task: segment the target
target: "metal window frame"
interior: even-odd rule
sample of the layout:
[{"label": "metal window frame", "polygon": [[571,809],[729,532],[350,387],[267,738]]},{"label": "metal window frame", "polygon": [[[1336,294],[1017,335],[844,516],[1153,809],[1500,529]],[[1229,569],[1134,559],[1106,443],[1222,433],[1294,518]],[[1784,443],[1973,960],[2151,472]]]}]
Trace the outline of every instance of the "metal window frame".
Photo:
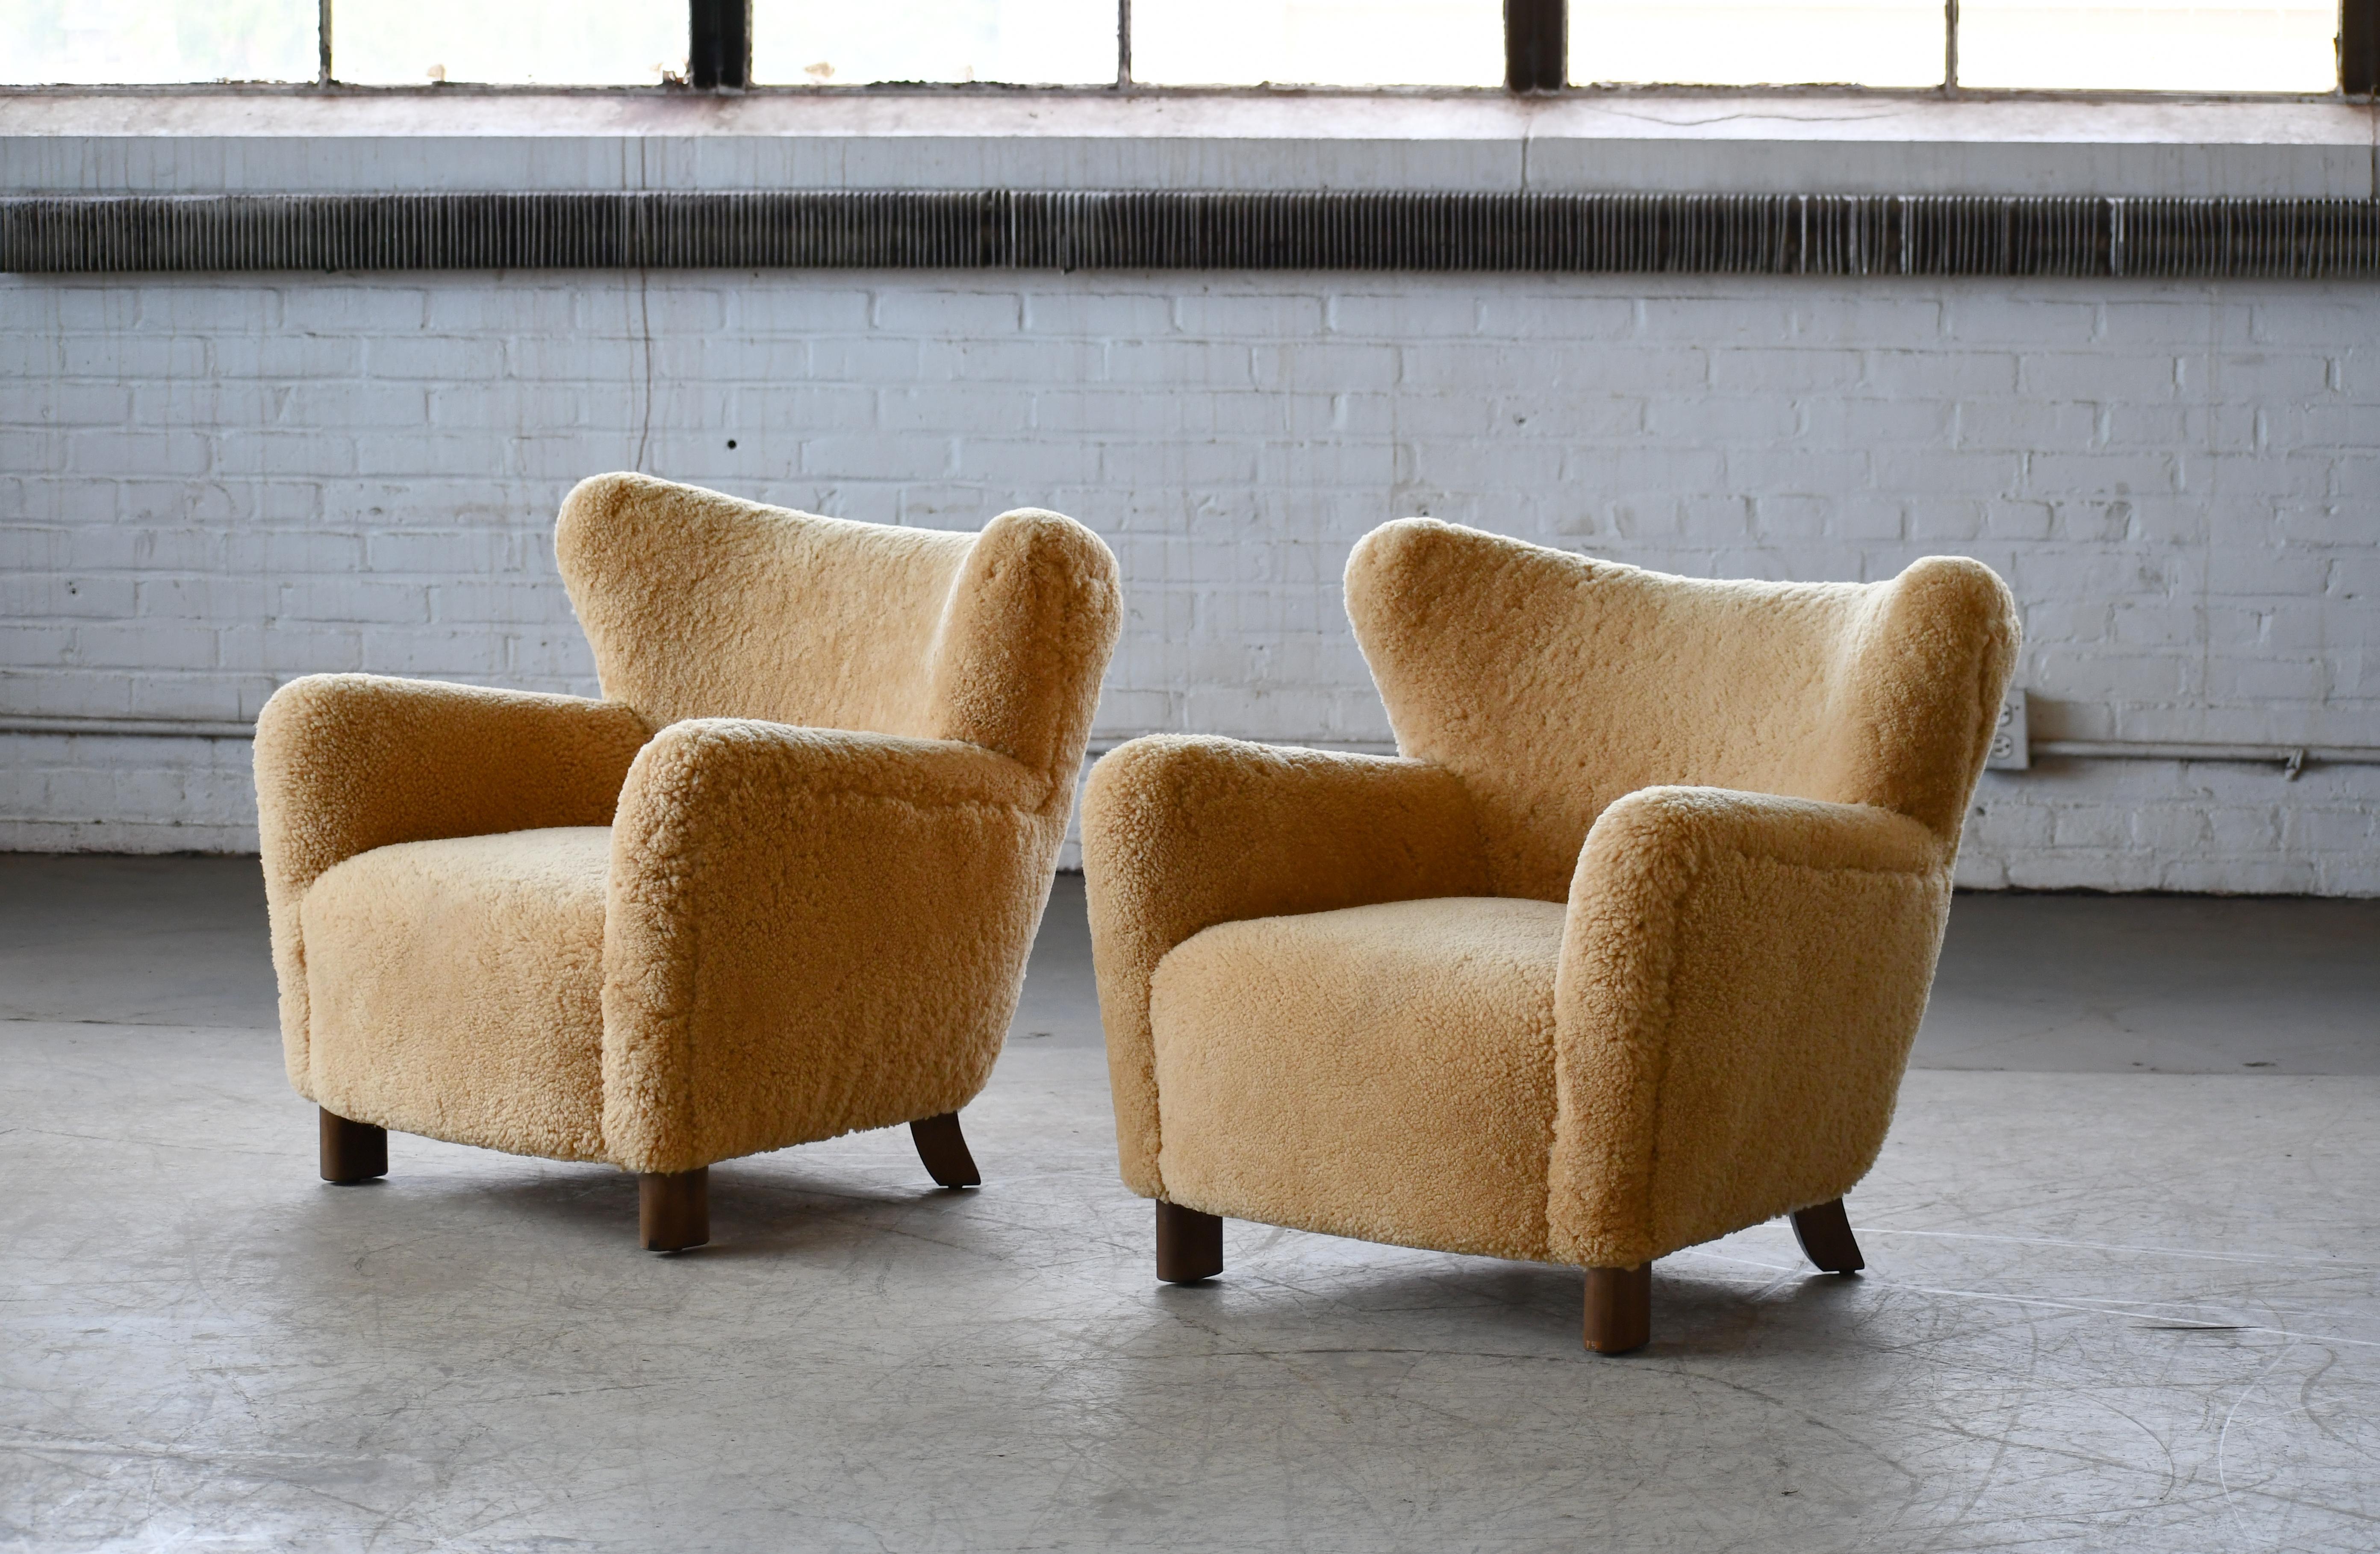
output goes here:
[{"label": "metal window frame", "polygon": [[1504,0],[1503,14],[1505,37],[1506,91],[1515,93],[1560,91],[1568,86],[1567,0]]},{"label": "metal window frame", "polygon": [[688,86],[701,91],[745,90],[750,85],[751,50],[751,0],[688,0]]},{"label": "metal window frame", "polygon": [[2380,94],[2380,0],[2341,0],[2338,42],[2339,85],[2342,95],[2371,98]]}]

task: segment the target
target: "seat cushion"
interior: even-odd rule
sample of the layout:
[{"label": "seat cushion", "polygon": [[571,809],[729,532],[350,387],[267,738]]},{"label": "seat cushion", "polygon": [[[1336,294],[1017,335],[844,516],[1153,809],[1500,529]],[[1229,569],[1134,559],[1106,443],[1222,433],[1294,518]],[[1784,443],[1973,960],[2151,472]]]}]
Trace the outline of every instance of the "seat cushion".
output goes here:
[{"label": "seat cushion", "polygon": [[1226,923],[1203,931],[1169,952],[1154,974],[1151,1010],[1160,1112],[1159,1164],[1167,1198],[1202,1211],[1401,1244],[1523,1258],[1546,1257],[1548,1159],[1555,1116],[1554,989],[1564,921],[1562,905],[1531,899],[1441,898]]},{"label": "seat cushion", "polygon": [[396,1130],[525,1154],[568,1159],[605,1159],[601,1125],[602,952],[610,828],[575,826],[381,846],[345,860],[315,880],[301,902],[301,940],[310,1007],[309,1068],[315,1099],[337,1114]]}]

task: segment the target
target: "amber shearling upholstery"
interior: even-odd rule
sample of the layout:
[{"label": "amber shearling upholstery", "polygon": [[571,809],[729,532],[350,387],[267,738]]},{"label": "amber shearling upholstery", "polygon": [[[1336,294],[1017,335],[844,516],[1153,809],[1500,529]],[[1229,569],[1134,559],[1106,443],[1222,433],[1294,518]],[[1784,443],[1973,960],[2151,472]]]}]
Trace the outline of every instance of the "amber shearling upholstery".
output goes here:
[{"label": "amber shearling upholstery", "polygon": [[565,502],[555,536],[561,572],[595,653],[602,700],[351,674],[311,675],[281,688],[259,719],[255,774],[287,1072],[297,1089],[339,1119],[477,1146],[670,1176],[737,1156],[955,1111],[982,1088],[1001,1047],[1064,832],[1090,719],[1120,621],[1114,558],[1089,530],[1047,511],[1010,511],[975,535],[880,526],[787,512],[636,475],[587,480]]},{"label": "amber shearling upholstery", "polygon": [[1876,1159],[1932,979],[1963,814],[1983,763],[2019,637],[2008,589],[1979,563],[1929,557],[1888,582],[1861,585],[1690,580],[1418,518],[1383,526],[1359,543],[1346,569],[1346,606],[1399,741],[1394,759],[1172,735],[1131,741],[1099,761],[1086,790],[1083,833],[1094,950],[1125,1184],[1176,1208],[1414,1246],[1621,1270],[1767,1219],[1840,1199]]}]

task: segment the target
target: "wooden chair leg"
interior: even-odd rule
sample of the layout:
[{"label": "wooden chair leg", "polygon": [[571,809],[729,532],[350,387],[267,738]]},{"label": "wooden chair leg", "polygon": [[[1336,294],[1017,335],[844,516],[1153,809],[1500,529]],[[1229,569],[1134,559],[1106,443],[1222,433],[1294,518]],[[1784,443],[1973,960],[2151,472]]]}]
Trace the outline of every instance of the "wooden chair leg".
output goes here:
[{"label": "wooden chair leg", "polygon": [[1596,1267],[1585,1269],[1584,1342],[1587,1350],[1607,1354],[1625,1354],[1645,1346],[1650,1337],[1651,1266],[1649,1262],[1631,1269]]},{"label": "wooden chair leg", "polygon": [[950,1112],[911,1122],[909,1125],[917,1152],[929,1175],[941,1188],[955,1189],[979,1186],[982,1179],[964,1137],[956,1112]]},{"label": "wooden chair leg", "polygon": [[704,1244],[710,1240],[707,1166],[682,1173],[639,1173],[640,1241],[645,1249],[664,1252],[681,1251]]},{"label": "wooden chair leg", "polygon": [[1843,1201],[1840,1198],[1792,1213],[1791,1219],[1799,1243],[1808,1261],[1823,1271],[1845,1275],[1855,1274],[1864,1269],[1864,1261],[1849,1222]]},{"label": "wooden chair leg", "polygon": [[382,1127],[352,1121],[319,1107],[319,1171],[323,1181],[341,1184],[356,1184],[384,1176],[388,1173],[386,1132]]},{"label": "wooden chair leg", "polygon": [[1222,1219],[1160,1200],[1156,1203],[1156,1253],[1157,1277],[1163,1281],[1177,1283],[1194,1282],[1217,1276],[1223,1270]]}]

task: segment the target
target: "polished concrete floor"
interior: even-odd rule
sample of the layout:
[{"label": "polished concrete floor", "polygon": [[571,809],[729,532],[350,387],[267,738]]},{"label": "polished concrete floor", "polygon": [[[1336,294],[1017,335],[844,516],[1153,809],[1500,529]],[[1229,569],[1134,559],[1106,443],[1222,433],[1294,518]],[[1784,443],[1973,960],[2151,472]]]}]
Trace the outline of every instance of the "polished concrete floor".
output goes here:
[{"label": "polished concrete floor", "polygon": [[897,1129],[716,1168],[713,1245],[672,1258],[633,1249],[634,1185],[621,1175],[397,1137],[386,1183],[334,1189],[314,1180],[312,1111],[281,1080],[252,862],[0,858],[0,1548],[33,1549],[1148,1549],[2372,1550],[2380,1531],[2380,904],[1963,896],[1891,1144],[1851,1204],[1871,1269],[1857,1281],[1811,1275],[1775,1224],[1661,1262],[1652,1348],[1616,1361],[1582,1354],[1575,1273],[1232,1225],[1224,1279],[1179,1290],[1150,1279],[1148,1208],[1116,1184],[1078,891],[1062,880],[1007,1056],[965,1121],[988,1184],[965,1195],[932,1191]]}]

